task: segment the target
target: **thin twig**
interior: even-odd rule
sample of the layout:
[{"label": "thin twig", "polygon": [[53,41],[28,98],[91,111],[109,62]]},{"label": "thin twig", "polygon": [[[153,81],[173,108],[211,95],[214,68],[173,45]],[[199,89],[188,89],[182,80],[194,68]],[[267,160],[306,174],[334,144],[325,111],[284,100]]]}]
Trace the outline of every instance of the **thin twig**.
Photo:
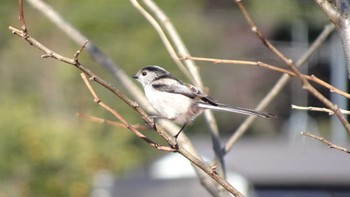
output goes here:
[{"label": "thin twig", "polygon": [[293,62],[292,60],[284,56],[278,49],[273,46],[270,42],[260,31],[257,27],[246,9],[241,0],[235,0],[247,21],[251,27],[252,31],[256,34],[266,47],[269,49],[282,60],[285,64],[289,66],[290,68],[296,75],[300,80],[304,89],[306,90],[312,95],[320,101],[328,108],[332,110],[343,125],[347,132],[350,133],[350,124],[340,112],[338,107],[329,100],[313,87],[305,78],[300,72],[297,67]]},{"label": "thin twig", "polygon": [[[90,121],[94,122],[101,123],[117,127],[122,128],[128,128],[124,124],[117,122],[100,118],[93,116],[88,115],[79,113],[75,114],[80,118],[84,118],[89,120]],[[129,125],[132,127],[139,130],[150,130],[150,127],[148,127],[141,125],[137,125],[131,124],[133,125]]]},{"label": "thin twig", "polygon": [[87,43],[88,45],[88,41],[87,39],[78,51],[77,49],[77,51],[73,56],[75,61],[78,61],[78,58],[79,56],[86,47]]},{"label": "thin twig", "polygon": [[311,138],[314,139],[315,139],[329,146],[329,148],[331,148],[339,150],[344,152],[350,154],[350,150],[340,146],[334,144],[325,139],[325,138],[317,136],[307,132],[301,132],[300,134]]},{"label": "thin twig", "polygon": [[[292,104],[291,107],[292,109],[301,110],[314,111],[321,112],[325,112],[329,114],[330,115],[334,115],[334,112],[331,110],[327,108],[323,108],[310,106],[307,107],[295,105]],[[350,111],[339,108],[340,112],[343,114],[345,114],[350,115]]]},{"label": "thin twig", "polygon": [[[249,61],[238,60],[218,59],[214,58],[194,57],[184,57],[184,59],[188,59],[198,61],[212,62],[216,64],[233,64],[248,65],[257,66],[271,70],[278,72],[287,74],[291,77],[296,77],[296,75],[293,71],[268,64],[258,61],[259,62]],[[350,94],[337,88],[326,82],[318,78],[314,75],[308,76],[310,75],[301,74],[304,78],[310,81],[312,81],[330,90],[330,92],[336,93],[350,99]]]}]

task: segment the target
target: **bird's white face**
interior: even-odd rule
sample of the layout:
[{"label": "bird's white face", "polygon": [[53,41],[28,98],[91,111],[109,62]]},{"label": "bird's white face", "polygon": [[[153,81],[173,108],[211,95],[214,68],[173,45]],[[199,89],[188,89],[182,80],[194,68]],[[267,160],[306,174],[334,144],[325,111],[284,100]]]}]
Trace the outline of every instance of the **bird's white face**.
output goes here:
[{"label": "bird's white face", "polygon": [[169,72],[162,68],[158,66],[147,66],[149,67],[145,67],[140,70],[135,74],[132,77],[139,81],[143,86],[148,85],[155,79],[163,75],[168,74],[169,74]]}]

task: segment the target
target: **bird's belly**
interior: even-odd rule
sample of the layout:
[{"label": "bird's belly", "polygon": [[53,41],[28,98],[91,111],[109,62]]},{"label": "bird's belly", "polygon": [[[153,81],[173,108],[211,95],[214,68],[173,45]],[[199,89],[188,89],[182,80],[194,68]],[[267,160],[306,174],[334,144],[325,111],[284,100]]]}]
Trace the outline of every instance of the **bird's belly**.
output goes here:
[{"label": "bird's belly", "polygon": [[145,93],[152,107],[164,117],[168,119],[174,120],[178,122],[186,122],[189,117],[186,117],[189,115],[188,112],[191,111],[192,101],[193,100],[188,97],[184,96],[180,94],[169,93],[165,92],[153,92],[150,94]]}]

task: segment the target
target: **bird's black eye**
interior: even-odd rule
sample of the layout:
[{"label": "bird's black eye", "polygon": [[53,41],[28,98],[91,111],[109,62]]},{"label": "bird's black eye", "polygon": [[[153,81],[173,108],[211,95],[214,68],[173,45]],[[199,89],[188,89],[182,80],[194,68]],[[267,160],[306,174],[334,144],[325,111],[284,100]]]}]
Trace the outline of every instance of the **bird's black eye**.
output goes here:
[{"label": "bird's black eye", "polygon": [[148,75],[147,74],[147,72],[143,71],[141,74],[144,76]]}]

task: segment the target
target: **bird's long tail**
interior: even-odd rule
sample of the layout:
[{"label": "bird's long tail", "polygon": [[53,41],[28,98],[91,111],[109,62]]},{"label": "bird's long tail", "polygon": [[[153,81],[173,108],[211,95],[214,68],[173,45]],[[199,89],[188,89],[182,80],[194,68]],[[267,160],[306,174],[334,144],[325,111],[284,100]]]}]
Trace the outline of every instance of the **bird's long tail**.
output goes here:
[{"label": "bird's long tail", "polygon": [[277,116],[269,113],[259,112],[250,109],[238,107],[234,107],[226,106],[221,104],[215,105],[203,103],[198,103],[197,106],[204,109],[208,109],[220,111],[224,111],[241,114],[247,115],[260,116],[258,117],[270,118],[275,117]]}]

